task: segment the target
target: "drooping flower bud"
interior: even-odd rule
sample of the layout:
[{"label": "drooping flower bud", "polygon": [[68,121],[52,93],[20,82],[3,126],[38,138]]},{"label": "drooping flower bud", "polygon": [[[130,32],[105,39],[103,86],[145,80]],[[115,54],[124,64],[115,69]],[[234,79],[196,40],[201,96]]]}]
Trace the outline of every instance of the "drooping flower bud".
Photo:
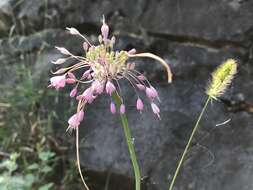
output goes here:
[{"label": "drooping flower bud", "polygon": [[62,47],[56,47],[58,46],[54,47],[63,54],[66,55],[71,55],[71,54],[66,48]]},{"label": "drooping flower bud", "polygon": [[150,86],[152,87],[147,87],[146,89],[146,93],[147,97],[151,99],[158,98],[158,94],[154,87]]},{"label": "drooping flower bud", "polygon": [[142,100],[139,98],[138,98],[136,103],[136,107],[138,111],[142,111],[144,106]]},{"label": "drooping flower bud", "polygon": [[120,114],[124,114],[125,112],[125,106],[126,105],[122,104],[120,106]]},{"label": "drooping flower bud", "polygon": [[157,115],[160,120],[160,110],[158,106],[154,103],[152,101],[151,106],[153,113]]},{"label": "drooping flower bud", "polygon": [[84,79],[88,78],[90,76],[90,72],[92,71],[89,70],[87,70],[83,73],[82,78]]},{"label": "drooping flower bud", "polygon": [[92,88],[91,87],[87,88],[83,93],[82,96],[88,103],[92,103],[93,99],[94,100]]},{"label": "drooping flower bud", "polygon": [[76,87],[72,89],[70,93],[70,97],[75,97],[77,93],[77,88]]},{"label": "drooping flower bud", "polygon": [[129,54],[131,55],[136,53],[136,49],[132,48],[134,49],[129,50],[128,53]]},{"label": "drooping flower bud", "polygon": [[116,107],[114,103],[115,102],[111,102],[110,106],[110,110],[112,114],[115,114],[116,112]]},{"label": "drooping flower bud", "polygon": [[67,74],[69,78],[74,79],[76,79],[75,75],[71,72],[68,72]]},{"label": "drooping flower bud", "polygon": [[66,81],[67,84],[72,84],[76,83],[76,80],[72,78],[67,78]]},{"label": "drooping flower bud", "polygon": [[83,44],[83,48],[86,52],[87,50],[88,52],[89,46],[87,42],[84,42]]},{"label": "drooping flower bud", "polygon": [[76,35],[80,35],[80,32],[76,29],[72,27],[70,28],[67,27],[66,29],[71,33],[69,34]]},{"label": "drooping flower bud", "polygon": [[108,39],[109,31],[109,27],[104,21],[101,27],[101,33],[104,40],[107,40]]},{"label": "drooping flower bud", "polygon": [[146,80],[145,76],[141,74],[142,75],[138,75],[137,78],[142,81],[145,81]]},{"label": "drooping flower bud", "polygon": [[82,110],[81,109],[78,113],[78,118],[79,122],[83,121],[84,117],[84,111]]},{"label": "drooping flower bud", "polygon": [[139,83],[135,85],[137,86],[137,88],[142,91],[145,90],[146,87],[143,85]]},{"label": "drooping flower bud", "polygon": [[57,61],[50,61],[54,64],[62,64],[68,59],[64,58],[60,58],[60,59],[55,60]]},{"label": "drooping flower bud", "polygon": [[116,89],[114,85],[111,81],[107,81],[106,86],[106,93],[108,93],[111,97],[112,94]]}]

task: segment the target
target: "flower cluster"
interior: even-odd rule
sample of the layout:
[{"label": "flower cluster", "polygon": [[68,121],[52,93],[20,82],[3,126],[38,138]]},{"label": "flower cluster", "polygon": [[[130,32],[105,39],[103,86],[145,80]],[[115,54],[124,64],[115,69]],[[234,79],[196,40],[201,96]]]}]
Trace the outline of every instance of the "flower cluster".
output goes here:
[{"label": "flower cluster", "polygon": [[[75,64],[69,67],[65,67],[58,70],[53,74],[58,75],[51,78],[49,87],[53,87],[57,89],[62,88],[67,84],[74,85],[70,93],[70,97],[74,98],[79,101],[77,112],[68,121],[69,125],[68,129],[76,129],[84,117],[84,108],[86,104],[91,104],[100,94],[105,93],[112,97],[112,93],[116,93],[120,96],[122,103],[119,110],[121,114],[125,114],[125,106],[124,101],[121,95],[121,90],[119,80],[126,79],[134,89],[137,95],[136,102],[136,109],[141,112],[144,108],[144,104],[138,93],[145,93],[150,103],[153,112],[160,118],[160,112],[159,108],[155,102],[159,99],[158,93],[145,76],[136,70],[135,69],[135,63],[126,61],[132,57],[149,57],[158,60],[166,68],[168,75],[168,81],[171,82],[172,75],[169,66],[159,57],[150,53],[141,53],[137,54],[135,49],[131,49],[130,51],[114,51],[113,49],[115,42],[115,36],[109,38],[109,28],[104,20],[101,29],[101,33],[98,37],[99,44],[95,46],[90,43],[76,28],[67,28],[70,34],[79,36],[84,39],[83,48],[85,56],[76,56],[63,47],[56,47],[64,57],[52,62],[57,65],[61,65],[71,59],[77,60]],[[113,115],[117,112],[115,104],[111,99],[110,110]],[[80,92],[80,84],[90,84],[84,91]],[[83,74],[79,77],[77,77],[77,70]]]}]

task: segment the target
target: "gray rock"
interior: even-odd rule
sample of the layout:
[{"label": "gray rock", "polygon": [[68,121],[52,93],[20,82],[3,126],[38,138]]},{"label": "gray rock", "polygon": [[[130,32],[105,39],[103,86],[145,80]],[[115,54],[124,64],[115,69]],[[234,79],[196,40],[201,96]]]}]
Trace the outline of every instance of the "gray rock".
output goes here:
[{"label": "gray rock", "polygon": [[[14,7],[16,1],[0,1],[0,15],[6,15],[0,19],[0,33],[6,37],[0,40],[0,80],[4,83],[14,84],[13,73],[5,67],[15,68],[18,63],[30,65],[34,71],[33,75],[36,80],[40,80],[44,74],[48,74],[52,66],[49,62],[61,56],[52,47],[57,46],[64,46],[74,53],[81,54],[82,39],[71,36],[59,28],[63,28],[67,26],[75,26],[82,32],[88,32],[90,41],[96,42],[94,35],[98,33],[101,17],[104,13],[118,38],[117,49],[128,49],[135,46],[138,51],[148,51],[158,54],[169,62],[174,74],[174,81],[171,85],[165,84],[166,78],[163,67],[152,60],[147,59],[131,60],[136,61],[137,69],[145,73],[159,91],[162,101],[160,104],[162,121],[158,120],[151,112],[150,106],[146,104],[145,111],[141,114],[137,113],[135,106],[136,97],[133,90],[128,86],[122,85],[127,108],[127,112],[143,179],[143,189],[151,190],[166,189],[170,182],[178,160],[182,152],[195,121],[206,99],[204,92],[212,70],[227,58],[236,58],[239,63],[239,72],[232,85],[221,101],[210,105],[194,140],[193,145],[185,161],[177,181],[175,189],[180,190],[190,189],[199,190],[227,189],[234,190],[252,190],[252,183],[253,171],[251,164],[253,156],[252,147],[252,109],[243,105],[249,106],[253,100],[252,63],[252,31],[253,5],[251,1],[228,0],[220,1],[153,1],[119,1],[113,0],[100,1],[56,0],[47,1],[35,0],[22,2]],[[99,98],[87,109],[86,120],[81,127],[81,164],[90,171],[106,178],[108,172],[115,174],[111,181],[130,179],[133,183],[133,172],[119,118],[110,114],[109,108],[110,98],[105,96]],[[10,15],[13,10],[17,21],[17,26],[12,34],[20,34],[10,38],[7,37],[13,23]],[[56,130],[58,134],[68,140],[64,130]],[[222,123],[230,118],[230,122],[223,126],[216,127],[216,123]],[[24,23],[25,27],[24,31],[20,30],[20,23]],[[118,186],[114,189],[133,189],[133,187],[123,188]]]}]

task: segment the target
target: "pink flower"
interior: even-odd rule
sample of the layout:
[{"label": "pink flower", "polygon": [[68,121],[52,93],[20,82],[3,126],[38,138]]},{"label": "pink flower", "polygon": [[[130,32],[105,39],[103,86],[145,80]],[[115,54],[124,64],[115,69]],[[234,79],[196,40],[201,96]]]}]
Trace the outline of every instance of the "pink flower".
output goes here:
[{"label": "pink flower", "polygon": [[76,87],[72,89],[70,93],[70,97],[75,97],[77,93],[77,88]]},{"label": "pink flower", "polygon": [[55,87],[56,89],[63,88],[65,86],[66,82],[65,75],[59,75],[61,76],[57,76],[50,78],[50,80],[51,84],[49,86]]},{"label": "pink flower", "polygon": [[142,111],[144,106],[142,100],[139,98],[138,98],[136,103],[136,107],[138,111]]},{"label": "pink flower", "polygon": [[80,124],[80,123],[84,118],[84,113],[82,109],[81,111],[80,111],[69,118],[71,119],[68,120],[69,128],[68,126],[67,130],[72,129],[76,129]]},{"label": "pink flower", "polygon": [[68,121],[69,126],[67,130],[70,129],[75,129],[80,125],[80,121],[77,113],[73,115],[73,117],[72,115]]},{"label": "pink flower", "polygon": [[111,102],[110,106],[110,110],[112,114],[115,114],[116,112],[116,107],[114,103],[115,102]]},{"label": "pink flower", "polygon": [[104,90],[104,85],[100,82],[96,80],[92,83],[92,86],[94,90],[97,94],[102,94]]},{"label": "pink flower", "polygon": [[88,103],[92,103],[92,102],[94,99],[93,95],[93,91],[91,87],[88,88],[84,91],[82,95],[83,99],[85,99]]},{"label": "pink flower", "polygon": [[112,94],[116,89],[113,83],[108,80],[106,84],[106,93],[110,95],[111,97]]},{"label": "pink flower", "polygon": [[120,106],[120,113],[123,114],[125,113],[125,106],[126,105],[122,104]]},{"label": "pink flower", "polygon": [[159,119],[161,119],[160,116],[159,112],[160,114],[160,109],[159,108],[156,104],[152,102],[151,105],[151,106],[153,113],[157,115]]}]

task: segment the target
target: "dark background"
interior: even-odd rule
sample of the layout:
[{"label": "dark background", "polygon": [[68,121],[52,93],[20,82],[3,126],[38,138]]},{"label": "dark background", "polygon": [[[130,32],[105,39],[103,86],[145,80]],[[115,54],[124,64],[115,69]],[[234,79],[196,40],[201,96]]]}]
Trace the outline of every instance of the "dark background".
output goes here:
[{"label": "dark background", "polygon": [[[134,108],[135,102],[133,89],[127,85],[123,89],[127,105],[127,111],[143,179],[143,190],[162,190],[167,189],[194,122],[204,103],[206,96],[204,92],[212,71],[227,58],[233,58],[238,61],[239,71],[227,93],[219,100],[210,104],[176,183],[176,190],[253,190],[253,184],[253,97],[253,68],[252,64],[253,44],[253,0],[103,0],[0,0],[0,78],[1,82],[0,103],[0,128],[2,151],[7,153],[20,152],[23,159],[30,161],[35,160],[38,153],[38,145],[55,153],[57,158],[54,162],[52,174],[44,180],[54,181],[53,189],[81,189],[79,178],[74,164],[74,134],[70,135],[65,133],[68,117],[73,114],[76,104],[68,96],[69,89],[57,92],[47,88],[50,72],[53,67],[50,61],[60,57],[54,46],[63,46],[77,54],[82,55],[82,42],[80,38],[71,36],[65,31],[65,27],[74,27],[87,36],[92,42],[97,43],[97,36],[100,31],[102,14],[104,15],[113,35],[117,36],[116,48],[129,50],[134,47],[140,52],[152,52],[164,58],[171,67],[175,78],[172,84],[166,84],[166,74],[162,66],[150,59],[139,59],[136,63],[138,69],[145,73],[160,94],[161,122],[152,113],[148,105],[141,115]],[[133,172],[119,118],[110,114],[109,107],[110,99],[104,95],[88,108],[85,121],[81,127],[81,160],[88,183],[92,189],[105,189],[126,190],[134,189]],[[64,180],[68,172],[76,173],[67,185]],[[227,125],[215,126],[229,119],[232,120]],[[26,167],[19,160],[19,168]],[[24,147],[34,150],[28,153]],[[13,175],[22,173],[21,168]]]}]

